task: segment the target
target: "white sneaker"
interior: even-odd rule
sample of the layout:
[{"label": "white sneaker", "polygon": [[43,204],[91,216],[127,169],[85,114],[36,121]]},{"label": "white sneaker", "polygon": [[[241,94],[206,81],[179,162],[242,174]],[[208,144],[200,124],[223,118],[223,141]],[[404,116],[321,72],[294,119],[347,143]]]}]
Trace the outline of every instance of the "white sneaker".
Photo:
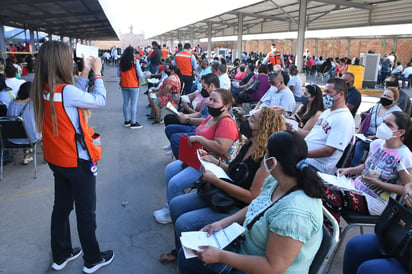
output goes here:
[{"label": "white sneaker", "polygon": [[159,214],[154,216],[155,221],[161,224],[167,224],[172,223],[172,219],[171,219],[169,210],[163,214]]},{"label": "white sneaker", "polygon": [[157,210],[153,212],[153,216],[157,216],[156,215],[168,213],[169,211],[168,207],[165,206],[165,207],[159,210]]},{"label": "white sneaker", "polygon": [[162,148],[164,151],[171,151],[171,145],[170,144],[165,146]]}]

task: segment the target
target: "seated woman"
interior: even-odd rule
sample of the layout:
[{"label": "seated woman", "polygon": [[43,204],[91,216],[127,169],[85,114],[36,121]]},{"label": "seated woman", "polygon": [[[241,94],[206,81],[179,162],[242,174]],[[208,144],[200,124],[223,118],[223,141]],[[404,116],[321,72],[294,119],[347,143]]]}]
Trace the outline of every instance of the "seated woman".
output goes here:
[{"label": "seated woman", "polygon": [[327,188],[324,200],[324,204],[335,217],[339,223],[339,221],[342,210],[350,210],[365,214],[376,215],[380,215],[388,203],[390,196],[403,195],[403,186],[412,181],[407,172],[412,173],[412,154],[410,150],[412,147],[411,129],[412,129],[410,118],[404,112],[396,111],[389,114],[385,117],[383,122],[378,128],[376,133],[378,138],[370,144],[370,149],[368,157],[364,164],[354,167],[337,170],[340,175],[359,175],[354,182],[355,187],[362,195],[353,192],[333,190]]},{"label": "seated woman", "polygon": [[[316,84],[313,84],[305,86],[305,90],[301,98],[302,105],[299,108],[290,118],[298,122],[298,128],[297,133],[303,137],[305,137],[311,130],[315,124],[318,119],[320,115],[324,110],[323,100],[322,93],[321,89]],[[291,125],[287,124],[288,129],[292,130]]]},{"label": "seated woman", "polygon": [[[281,130],[285,130],[285,124],[280,114],[273,110],[265,107],[252,114],[249,120],[244,121],[241,125],[240,132],[248,139],[247,143],[243,145],[235,159],[228,165],[222,164],[215,158],[209,155],[203,157],[204,160],[221,166],[228,174],[232,174],[231,170],[239,168],[240,163],[247,165],[247,177],[241,179],[230,183],[218,178],[211,171],[204,171],[202,181],[212,184],[226,193],[235,199],[235,204],[228,213],[219,212],[210,208],[208,204],[195,192],[178,196],[171,200],[170,205],[170,214],[175,225],[175,240],[177,249],[181,247],[179,239],[181,232],[198,230],[209,223],[216,221],[233,214],[248,204],[259,195],[264,180],[269,174],[265,171],[262,161],[266,144],[270,135]],[[175,261],[177,254],[176,249],[160,256],[160,261],[164,262]],[[241,173],[245,174],[245,170]]]},{"label": "seated woman", "polygon": [[7,109],[10,103],[14,98],[10,88],[7,87],[4,74],[0,74],[0,102],[3,102],[5,105]]},{"label": "seated woman", "polygon": [[[380,252],[380,244],[377,236],[374,232],[373,234],[365,234],[359,235],[353,238],[347,243],[344,254],[343,267],[343,274],[350,274],[355,273],[359,274],[376,273],[389,273],[406,274],[410,272],[402,265],[400,263],[397,258],[389,258]],[[410,208],[412,208],[412,186],[411,182],[405,186],[405,193],[409,193],[409,195],[406,194],[404,200],[406,205]]]},{"label": "seated woman", "polygon": [[[258,102],[270,87],[269,79],[268,74],[268,69],[267,65],[261,64],[258,70],[258,74],[253,76],[249,81],[249,82],[244,85],[242,85],[238,88],[244,89],[241,91],[239,95],[236,99],[236,103],[239,104],[245,103]],[[258,86],[256,90],[250,93],[247,89],[257,80],[258,82]]]},{"label": "seated woman", "polygon": [[163,122],[161,121],[160,112],[161,108],[166,106],[168,102],[171,102],[173,106],[176,106],[178,102],[180,97],[181,83],[180,79],[181,75],[179,68],[171,64],[166,64],[165,69],[165,73],[169,75],[163,82],[162,86],[158,89],[153,89],[148,95],[149,102],[151,106],[152,112],[154,116],[151,115],[147,118],[156,120],[152,124],[157,124]]},{"label": "seated woman", "polygon": [[[368,139],[373,140],[377,138],[376,135],[377,129],[382,123],[385,117],[390,113],[396,111],[402,111],[397,105],[397,101],[399,97],[399,90],[394,87],[387,87],[384,91],[381,97],[379,102],[372,107],[367,113],[361,115],[370,115],[370,117],[364,119],[360,126],[360,133],[363,133]],[[352,159],[352,166],[357,166],[360,164],[365,152],[368,151],[369,145],[370,142],[366,142],[359,140],[355,146],[354,153]],[[366,124],[369,123],[369,125]]]},{"label": "seated woman", "polygon": [[[210,115],[196,128],[194,136],[188,136],[189,143],[199,143],[207,151],[212,154],[219,156],[225,155],[231,147],[234,141],[238,139],[238,131],[235,121],[229,115],[229,111],[233,103],[233,98],[231,92],[224,89],[218,88],[212,92],[209,98],[208,111]],[[170,213],[168,205],[172,198],[184,194],[184,189],[192,187],[194,183],[202,176],[202,171],[189,166],[184,165],[182,161],[176,160],[166,166],[165,172],[166,174],[166,182],[167,188],[166,207],[156,211],[153,214],[156,221],[163,224],[171,223]]]},{"label": "seated woman", "polygon": [[[35,142],[41,138],[41,133],[37,132],[36,127],[34,115],[34,111],[33,104],[29,97],[32,85],[32,82],[24,82],[20,87],[16,97],[12,102],[10,102],[7,115],[10,116],[20,116],[23,118],[26,130],[29,138],[31,142]],[[33,157],[29,154],[31,149],[24,149],[24,158],[22,164],[26,165],[33,161]],[[9,139],[9,141],[15,144],[29,144],[29,140],[25,139]]]},{"label": "seated woman", "polygon": [[202,229],[210,234],[228,226],[235,222],[242,223],[246,229],[244,241],[240,241],[240,250],[233,252],[219,249],[209,246],[202,246],[200,251],[194,251],[199,258],[186,259],[181,248],[178,254],[178,265],[180,274],[195,273],[218,273],[219,268],[225,267],[225,273],[281,273],[285,272],[298,273],[308,273],[309,268],[322,241],[322,224],[323,220],[321,196],[323,195],[322,184],[315,172],[306,164],[307,148],[304,139],[294,132],[288,131],[282,131],[272,135],[269,139],[263,161],[266,171],[271,175],[265,180],[260,195],[247,206],[233,215],[206,226]]}]

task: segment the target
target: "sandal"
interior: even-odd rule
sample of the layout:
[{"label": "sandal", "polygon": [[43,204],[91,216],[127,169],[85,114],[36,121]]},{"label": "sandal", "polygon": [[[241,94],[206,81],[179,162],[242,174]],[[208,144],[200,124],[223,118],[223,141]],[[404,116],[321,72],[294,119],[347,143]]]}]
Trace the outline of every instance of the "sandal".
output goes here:
[{"label": "sandal", "polygon": [[178,250],[174,249],[170,251],[161,255],[159,259],[161,263],[164,263],[173,262],[177,260],[177,251]]},{"label": "sandal", "polygon": [[29,155],[25,155],[22,163],[24,165],[26,165],[32,162],[33,161],[33,157]]}]

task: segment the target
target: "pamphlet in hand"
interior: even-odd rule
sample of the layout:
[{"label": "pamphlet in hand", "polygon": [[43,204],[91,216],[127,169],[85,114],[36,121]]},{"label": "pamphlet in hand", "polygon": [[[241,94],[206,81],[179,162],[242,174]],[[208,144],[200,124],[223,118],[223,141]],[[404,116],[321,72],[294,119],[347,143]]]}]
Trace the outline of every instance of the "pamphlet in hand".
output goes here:
[{"label": "pamphlet in hand", "polygon": [[207,237],[207,232],[201,231],[182,232],[180,239],[186,259],[197,257],[193,250],[200,251],[199,246],[213,246],[222,249],[229,245],[231,242],[240,236],[245,232],[245,228],[237,223],[232,224],[224,229],[218,231]]},{"label": "pamphlet in hand", "polygon": [[83,58],[83,56],[86,58],[93,57],[98,58],[98,47],[94,46],[85,45],[78,43],[77,42],[76,49],[76,57],[81,58]]},{"label": "pamphlet in hand", "polygon": [[201,164],[204,169],[210,171],[218,177],[218,178],[227,180],[232,181],[232,180],[222,168],[214,164],[201,159],[201,155],[200,151],[202,150],[197,150],[197,152],[198,158]]},{"label": "pamphlet in hand", "polygon": [[368,138],[363,134],[355,134],[355,138],[356,137],[361,140],[367,143],[371,143],[373,140]]},{"label": "pamphlet in hand", "polygon": [[354,181],[350,178],[344,176],[340,176],[330,175],[325,173],[317,172],[318,175],[321,179],[324,185],[329,188],[344,191],[350,191],[355,192],[359,194],[361,194],[358,189],[356,189],[354,185]]},{"label": "pamphlet in hand", "polygon": [[299,127],[298,126],[298,122],[292,119],[286,118],[286,117],[282,115],[283,120],[284,118],[285,123],[290,125],[293,129],[293,130],[298,131]]},{"label": "pamphlet in hand", "polygon": [[172,106],[174,105],[170,103],[172,102],[168,102],[166,106],[166,108],[174,114],[178,116],[180,115],[179,111],[174,107],[176,106]]}]

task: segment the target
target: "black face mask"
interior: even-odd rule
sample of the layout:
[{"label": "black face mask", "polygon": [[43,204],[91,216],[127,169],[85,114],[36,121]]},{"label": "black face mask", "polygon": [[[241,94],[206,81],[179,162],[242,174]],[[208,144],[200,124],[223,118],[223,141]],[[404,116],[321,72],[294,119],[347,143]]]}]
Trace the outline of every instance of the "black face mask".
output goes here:
[{"label": "black face mask", "polygon": [[381,97],[380,100],[380,104],[381,102],[382,106],[388,106],[392,104],[393,102],[393,101],[384,97]]},{"label": "black face mask", "polygon": [[169,76],[170,76],[171,72],[170,70],[165,70],[164,72]]},{"label": "black face mask", "polygon": [[253,135],[253,130],[251,128],[248,120],[244,120],[246,121],[241,122],[240,127],[240,133],[243,134],[246,138],[250,139]]},{"label": "black face mask", "polygon": [[302,104],[306,106],[309,102],[309,100],[307,96],[302,95],[301,98],[301,100]]},{"label": "black face mask", "polygon": [[208,91],[204,88],[202,88],[201,93],[201,94],[204,98],[208,98],[210,95]]},{"label": "black face mask", "polygon": [[223,106],[219,108],[215,108],[208,106],[208,110],[209,114],[213,117],[217,117],[223,113],[224,112],[223,107]]}]

